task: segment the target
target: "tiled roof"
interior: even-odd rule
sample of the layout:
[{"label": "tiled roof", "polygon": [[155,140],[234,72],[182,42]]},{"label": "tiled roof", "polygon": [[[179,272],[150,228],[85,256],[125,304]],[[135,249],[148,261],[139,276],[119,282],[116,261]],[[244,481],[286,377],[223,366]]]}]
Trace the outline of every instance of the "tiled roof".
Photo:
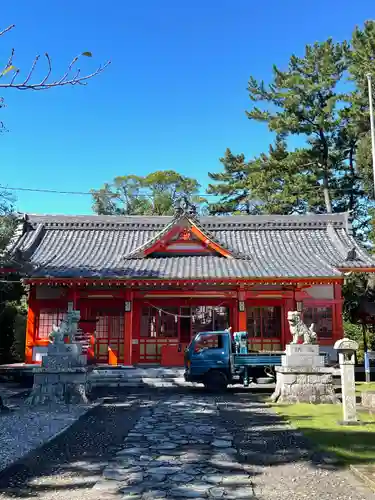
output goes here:
[{"label": "tiled roof", "polygon": [[217,242],[232,252],[234,259],[214,255],[200,256],[180,256],[131,258],[135,250],[148,244],[173,221],[173,217],[29,215],[29,230],[14,242],[13,253],[21,260],[28,263],[29,275],[35,277],[76,277],[180,279],[199,278],[229,278],[336,277],[342,275],[338,268],[375,268],[375,261],[356,244],[351,234],[346,214],[287,216],[264,216],[200,217],[199,226]]}]

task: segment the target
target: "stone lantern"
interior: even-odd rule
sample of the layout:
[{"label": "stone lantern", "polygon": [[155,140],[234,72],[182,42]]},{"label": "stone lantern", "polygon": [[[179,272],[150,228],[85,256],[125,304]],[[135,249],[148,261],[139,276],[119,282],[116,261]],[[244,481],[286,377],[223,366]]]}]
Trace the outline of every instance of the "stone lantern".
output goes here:
[{"label": "stone lantern", "polygon": [[348,338],[344,338],[337,341],[334,346],[335,349],[338,353],[341,376],[342,395],[343,415],[343,425],[354,425],[358,423],[356,408],[355,377],[355,355],[358,348],[358,343]]}]

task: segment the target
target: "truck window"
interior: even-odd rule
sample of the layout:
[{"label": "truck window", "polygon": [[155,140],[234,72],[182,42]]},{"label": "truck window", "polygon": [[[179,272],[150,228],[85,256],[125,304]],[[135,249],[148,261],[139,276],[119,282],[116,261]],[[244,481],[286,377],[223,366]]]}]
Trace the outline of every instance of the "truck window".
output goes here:
[{"label": "truck window", "polygon": [[200,335],[195,343],[195,349],[194,347],[195,352],[200,352],[206,349],[224,348],[223,347],[223,335],[214,334],[210,335]]}]

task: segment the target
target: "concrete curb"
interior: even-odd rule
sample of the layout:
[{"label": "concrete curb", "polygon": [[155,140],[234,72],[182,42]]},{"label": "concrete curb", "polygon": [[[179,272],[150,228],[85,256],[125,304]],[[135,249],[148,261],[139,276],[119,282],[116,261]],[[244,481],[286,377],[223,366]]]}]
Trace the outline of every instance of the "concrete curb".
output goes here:
[{"label": "concrete curb", "polygon": [[350,464],[350,469],[353,474],[358,478],[362,480],[374,493],[375,491],[375,479],[373,480],[368,477],[365,472],[361,471],[361,469],[355,466],[351,465]]}]

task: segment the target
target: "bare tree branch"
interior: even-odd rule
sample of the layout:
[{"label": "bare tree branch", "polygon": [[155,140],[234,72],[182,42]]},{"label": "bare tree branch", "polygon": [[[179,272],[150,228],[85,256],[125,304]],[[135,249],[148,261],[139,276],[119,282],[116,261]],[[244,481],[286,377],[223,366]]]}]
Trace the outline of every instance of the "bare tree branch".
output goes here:
[{"label": "bare tree branch", "polygon": [[45,56],[47,60],[48,64],[48,71],[44,78],[40,83],[40,85],[44,85],[48,79],[51,73],[52,69],[51,59],[50,58],[48,53],[45,53]]},{"label": "bare tree branch", "polygon": [[[61,78],[48,82],[52,72],[52,64],[51,59],[48,53],[45,53],[48,67],[46,73],[40,82],[33,83],[32,79],[40,58],[39,54],[36,56],[26,77],[22,82],[16,81],[16,79],[20,72],[19,69],[13,66],[14,48],[12,51],[4,70],[0,73],[0,78],[4,77],[9,72],[13,72],[11,80],[6,83],[0,83],[0,89],[12,88],[20,90],[46,90],[51,88],[69,85],[86,85],[88,80],[101,73],[108,67],[111,61],[107,61],[103,66],[100,65],[95,71],[87,75],[81,76],[81,71],[78,67],[73,77],[72,70],[81,57],[92,57],[91,52],[84,52],[75,57],[69,64],[67,69]],[[6,33],[16,26],[12,25],[0,32],[0,36]]]},{"label": "bare tree branch", "polygon": [[14,24],[12,25],[11,25],[6,28],[2,31],[0,31],[0,36],[4,35],[6,33],[14,28],[15,28],[15,24]]},{"label": "bare tree branch", "polygon": [[23,85],[26,85],[29,81],[34,71],[38,61],[40,57],[41,56],[37,55],[34,60],[32,64],[31,68],[27,76],[25,82],[24,80]]},{"label": "bare tree branch", "polygon": [[12,66],[12,64],[14,53],[15,52],[14,49],[12,49],[11,54],[5,67],[4,68],[4,69],[2,73],[4,73],[5,70],[11,66]]}]

